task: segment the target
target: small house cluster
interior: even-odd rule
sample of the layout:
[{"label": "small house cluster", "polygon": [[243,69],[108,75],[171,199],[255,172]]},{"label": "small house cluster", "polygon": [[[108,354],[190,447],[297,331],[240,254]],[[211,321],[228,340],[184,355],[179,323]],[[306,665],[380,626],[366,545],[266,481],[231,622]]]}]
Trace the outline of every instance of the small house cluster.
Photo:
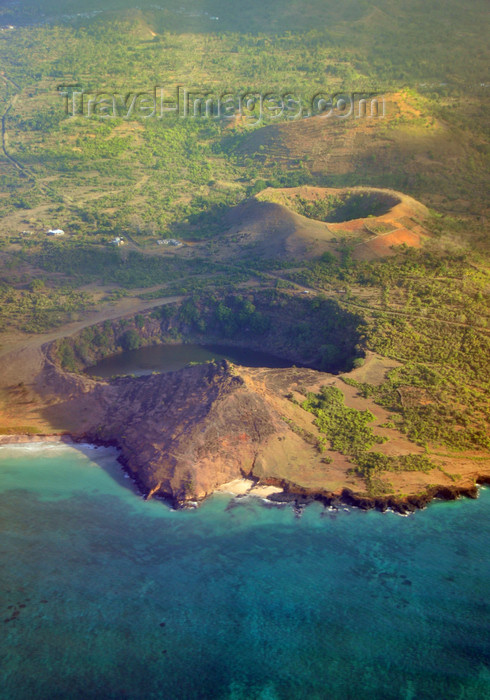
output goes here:
[{"label": "small house cluster", "polygon": [[111,244],[116,246],[117,248],[125,244],[124,240],[122,237],[116,236],[111,242]]},{"label": "small house cluster", "polygon": [[171,246],[176,247],[180,247],[184,244],[176,239],[159,239],[161,240],[157,240],[157,244],[160,245]]}]

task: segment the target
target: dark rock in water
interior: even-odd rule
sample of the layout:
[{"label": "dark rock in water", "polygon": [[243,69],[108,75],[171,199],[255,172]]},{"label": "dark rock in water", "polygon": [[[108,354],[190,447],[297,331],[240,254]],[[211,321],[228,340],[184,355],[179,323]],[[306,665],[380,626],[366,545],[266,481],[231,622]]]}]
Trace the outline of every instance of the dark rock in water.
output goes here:
[{"label": "dark rock in water", "polygon": [[262,505],[264,508],[269,509],[283,509],[289,506],[289,504],[284,502],[278,501],[272,501],[268,498],[263,500]]},{"label": "dark rock in water", "polygon": [[296,502],[293,509],[294,514],[296,518],[300,518],[302,515],[306,504],[299,504]]},{"label": "dark rock in water", "polygon": [[285,492],[280,493],[276,493],[270,494],[267,498],[269,501],[277,503],[287,503],[296,502],[297,496],[293,493]]}]

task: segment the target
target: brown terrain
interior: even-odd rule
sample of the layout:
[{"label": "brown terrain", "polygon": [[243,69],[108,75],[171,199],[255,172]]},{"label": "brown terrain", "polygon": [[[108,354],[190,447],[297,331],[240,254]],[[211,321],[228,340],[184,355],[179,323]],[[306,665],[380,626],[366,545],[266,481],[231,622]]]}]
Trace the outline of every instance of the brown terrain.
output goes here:
[{"label": "brown terrain", "polygon": [[[301,186],[294,188],[270,188],[233,208],[225,215],[223,224],[226,229],[226,247],[222,253],[224,257],[234,256],[247,248],[262,257],[309,259],[316,257],[327,251],[335,252],[342,241],[354,246],[353,255],[354,259],[370,259],[392,255],[394,247],[404,244],[413,247],[419,247],[428,234],[423,224],[428,215],[427,208],[409,196],[391,190],[362,187],[344,188],[326,188]],[[315,202],[330,196],[368,195],[386,204],[384,214],[377,216],[367,216],[337,223],[329,223],[304,216],[295,211],[295,203],[299,197],[304,201]]]},{"label": "brown terrain", "polygon": [[[380,187],[392,186],[396,182],[400,188],[415,193],[429,206],[454,213],[470,213],[470,199],[478,203],[474,211],[487,212],[488,204],[484,188],[461,186],[465,196],[455,194],[459,189],[455,184],[465,166],[470,146],[469,136],[459,132],[457,136],[450,123],[435,117],[421,95],[416,96],[408,90],[384,94],[384,113],[381,94],[378,99],[381,109],[371,116],[371,111],[359,113],[359,104],[355,105],[352,118],[344,119],[319,115],[266,126],[245,134],[237,149],[238,154],[245,160],[252,157],[266,166],[279,163],[287,170],[304,163],[310,172],[332,186],[351,180],[355,183],[369,182]],[[423,188],[418,184],[421,172],[426,176]]]}]

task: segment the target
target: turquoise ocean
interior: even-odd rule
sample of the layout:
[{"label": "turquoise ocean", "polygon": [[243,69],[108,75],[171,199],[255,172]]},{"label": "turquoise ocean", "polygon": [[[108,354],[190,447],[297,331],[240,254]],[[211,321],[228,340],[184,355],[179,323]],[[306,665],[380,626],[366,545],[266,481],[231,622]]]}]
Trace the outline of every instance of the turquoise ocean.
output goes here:
[{"label": "turquoise ocean", "polygon": [[290,506],[271,507],[257,499],[214,496],[196,510],[172,511],[163,502],[142,500],[124,475],[111,449],[45,444],[0,447],[0,699],[107,698],[211,698],[244,700],[386,698],[401,699],[482,700],[490,697],[490,490],[482,489],[478,501],[439,502],[409,517],[350,509],[334,512],[314,503],[298,519]]}]

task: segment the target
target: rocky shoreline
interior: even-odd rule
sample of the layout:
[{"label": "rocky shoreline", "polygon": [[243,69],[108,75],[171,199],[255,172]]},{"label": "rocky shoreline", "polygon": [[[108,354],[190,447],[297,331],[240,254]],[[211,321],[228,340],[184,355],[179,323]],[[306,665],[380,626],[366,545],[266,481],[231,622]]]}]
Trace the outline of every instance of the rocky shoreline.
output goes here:
[{"label": "rocky shoreline", "polygon": [[[247,476],[216,488],[209,494],[201,498],[182,500],[176,499],[172,494],[148,489],[138,478],[128,462],[119,454],[117,459],[122,469],[132,480],[143,498],[147,500],[154,498],[163,500],[174,509],[182,509],[188,507],[190,503],[197,505],[203,502],[214,493],[224,493],[236,498],[247,496],[255,496],[274,505],[291,505],[296,508],[301,508],[316,502],[331,508],[353,507],[363,510],[391,511],[405,516],[425,508],[434,500],[454,501],[460,498],[477,499],[479,494],[479,486],[490,485],[490,476],[486,475],[478,476],[475,485],[470,487],[454,486],[435,486],[423,493],[410,495],[401,499],[393,496],[373,497],[356,493],[345,487],[339,493],[308,489],[287,481],[271,478],[261,480]],[[95,447],[112,447],[120,450],[117,440],[107,441],[94,439],[84,435],[54,434],[24,434],[0,435],[0,446],[36,443],[56,443],[70,445],[80,445],[84,444]],[[236,488],[235,482],[247,482]]]}]

